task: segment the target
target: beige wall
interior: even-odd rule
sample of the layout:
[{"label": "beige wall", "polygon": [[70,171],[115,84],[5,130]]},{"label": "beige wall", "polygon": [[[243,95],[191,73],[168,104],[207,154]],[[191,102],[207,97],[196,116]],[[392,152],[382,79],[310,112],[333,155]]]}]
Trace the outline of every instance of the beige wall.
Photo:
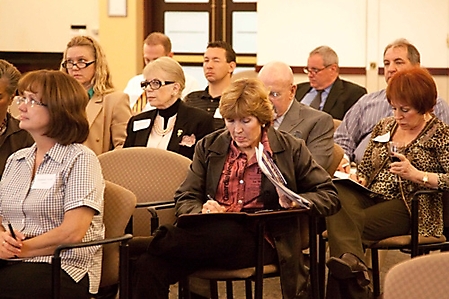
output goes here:
[{"label": "beige wall", "polygon": [[124,89],[129,79],[143,70],[142,54],[143,30],[143,0],[127,0],[127,17],[109,17],[108,14],[107,0],[99,0],[99,40],[106,53],[112,76],[113,81],[116,89],[120,90]]}]

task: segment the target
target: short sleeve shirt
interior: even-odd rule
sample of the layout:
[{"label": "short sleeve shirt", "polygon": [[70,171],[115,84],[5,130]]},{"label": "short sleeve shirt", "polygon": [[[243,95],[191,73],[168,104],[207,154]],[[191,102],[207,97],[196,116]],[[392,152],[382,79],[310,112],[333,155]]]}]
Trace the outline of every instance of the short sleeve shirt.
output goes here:
[{"label": "short sleeve shirt", "polygon": [[[0,214],[3,220],[3,227],[9,221],[15,229],[20,231],[29,239],[43,234],[61,225],[66,211],[85,206],[95,210],[95,215],[89,228],[82,241],[91,241],[104,238],[103,213],[103,206],[104,184],[100,164],[95,154],[85,146],[80,144],[73,144],[65,146],[56,144],[46,153],[32,180],[32,174],[34,166],[36,153],[35,143],[32,147],[20,150],[13,154],[8,160],[0,185]],[[66,272],[77,282],[83,278],[87,273],[89,277],[91,294],[97,292],[100,280],[102,252],[100,246],[66,250],[61,253],[61,261],[62,269]],[[37,256],[25,260],[25,262],[42,262],[51,263],[51,256]]]}]

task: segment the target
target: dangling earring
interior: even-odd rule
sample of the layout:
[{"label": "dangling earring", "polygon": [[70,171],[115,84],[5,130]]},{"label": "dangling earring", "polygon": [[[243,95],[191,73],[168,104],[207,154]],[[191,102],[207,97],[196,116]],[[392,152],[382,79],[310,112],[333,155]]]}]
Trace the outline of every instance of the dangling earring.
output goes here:
[{"label": "dangling earring", "polygon": [[263,123],[262,128],[265,128],[266,124],[264,124]]}]

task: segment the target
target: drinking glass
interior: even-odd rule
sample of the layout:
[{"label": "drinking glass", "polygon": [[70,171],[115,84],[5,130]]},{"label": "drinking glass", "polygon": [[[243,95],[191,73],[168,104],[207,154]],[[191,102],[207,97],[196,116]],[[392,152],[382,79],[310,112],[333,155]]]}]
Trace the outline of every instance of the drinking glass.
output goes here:
[{"label": "drinking glass", "polygon": [[[389,142],[389,146],[390,160],[393,162],[400,162],[400,160],[398,157],[394,156],[393,157],[393,153],[403,153],[403,151],[405,147],[405,142],[391,141]],[[400,181],[400,176],[396,175],[396,181]]]}]

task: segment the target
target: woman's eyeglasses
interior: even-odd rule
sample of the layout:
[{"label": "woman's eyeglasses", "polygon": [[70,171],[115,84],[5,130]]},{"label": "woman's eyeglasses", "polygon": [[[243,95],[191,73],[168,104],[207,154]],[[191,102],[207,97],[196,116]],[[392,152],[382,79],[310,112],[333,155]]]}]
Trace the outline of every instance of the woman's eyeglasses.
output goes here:
[{"label": "woman's eyeglasses", "polygon": [[142,89],[146,89],[148,86],[153,90],[157,90],[161,88],[162,86],[172,84],[176,82],[172,81],[163,81],[156,79],[154,79],[150,81],[142,81],[141,83],[141,87]]},{"label": "woman's eyeglasses", "polygon": [[23,102],[26,105],[30,104],[31,107],[33,107],[36,105],[40,106],[47,107],[47,104],[45,104],[39,101],[34,99],[30,99],[26,97],[22,96],[16,96],[16,101],[17,105],[21,105]]},{"label": "woman's eyeglasses", "polygon": [[62,67],[66,68],[67,69],[73,69],[74,65],[75,66],[79,69],[83,69],[88,67],[90,65],[94,63],[95,61],[86,62],[82,61],[75,62],[66,60],[62,63]]}]

